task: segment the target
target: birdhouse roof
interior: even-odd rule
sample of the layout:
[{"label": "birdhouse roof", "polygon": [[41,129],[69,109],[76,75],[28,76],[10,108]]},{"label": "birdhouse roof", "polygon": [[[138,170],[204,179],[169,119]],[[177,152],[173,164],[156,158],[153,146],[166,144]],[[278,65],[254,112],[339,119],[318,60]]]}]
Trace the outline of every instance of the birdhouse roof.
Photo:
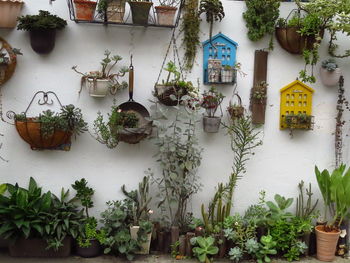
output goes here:
[{"label": "birdhouse roof", "polygon": [[[212,42],[216,40],[217,38],[221,37],[223,38],[234,45],[236,48],[238,45],[238,43],[232,40],[220,32],[221,33],[219,33],[216,35],[212,37]],[[202,43],[203,47],[204,46],[210,43],[210,39],[207,40],[203,42]]]},{"label": "birdhouse roof", "polygon": [[309,92],[313,93],[314,92],[314,88],[313,90],[312,88],[308,86],[304,83],[298,80],[296,80],[292,82],[281,89],[280,92],[282,93],[287,90],[297,85],[299,85],[303,87],[309,91]]}]

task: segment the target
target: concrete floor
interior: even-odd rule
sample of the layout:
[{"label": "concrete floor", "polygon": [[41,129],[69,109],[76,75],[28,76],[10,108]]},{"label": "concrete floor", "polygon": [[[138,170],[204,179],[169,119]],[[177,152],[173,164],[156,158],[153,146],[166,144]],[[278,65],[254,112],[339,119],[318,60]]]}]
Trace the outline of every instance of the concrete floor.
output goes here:
[{"label": "concrete floor", "polygon": [[[16,258],[10,257],[6,251],[2,250],[0,253],[0,263],[117,263],[122,262],[124,263],[129,261],[118,258],[111,256],[102,256],[95,258],[83,258],[74,256],[67,258],[31,258]],[[174,263],[172,262],[181,263],[194,263],[199,261],[193,260],[176,260],[167,255],[151,255],[147,256],[140,256],[136,257],[133,263]],[[315,259],[316,258],[308,257],[298,262],[303,263],[311,263],[322,262]],[[350,260],[337,257],[334,263],[349,263]],[[273,260],[272,262],[284,263],[289,262],[284,260]],[[217,259],[213,262],[223,262],[227,263],[231,261],[227,260],[221,260]]]}]

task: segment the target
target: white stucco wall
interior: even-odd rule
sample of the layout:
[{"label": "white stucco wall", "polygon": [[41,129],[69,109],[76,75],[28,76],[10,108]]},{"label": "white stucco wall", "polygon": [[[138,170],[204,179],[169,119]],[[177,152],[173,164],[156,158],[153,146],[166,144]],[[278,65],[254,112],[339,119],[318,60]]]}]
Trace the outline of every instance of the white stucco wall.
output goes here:
[{"label": "white stucco wall", "polygon": [[[21,31],[0,29],[0,36],[4,38],[14,47],[20,48],[25,55],[18,58],[18,66],[12,79],[2,87],[4,112],[11,110],[18,112],[24,111],[34,93],[39,90],[51,90],[56,92],[63,104],[74,104],[82,109],[85,117],[91,127],[97,111],[108,112],[112,103],[112,97],[99,100],[91,98],[85,90],[77,97],[81,78],[70,69],[77,64],[82,72],[98,69],[100,60],[106,48],[120,55],[124,58],[121,64],[128,66],[130,53],[134,55],[135,77],[135,100],[146,106],[150,105],[151,92],[159,71],[171,34],[171,29],[114,26],[104,27],[100,25],[77,24],[69,20],[68,8],[65,0],[56,0],[51,7],[48,0],[27,0],[22,14],[35,14],[40,9],[48,10],[68,20],[68,27],[58,34],[54,51],[47,56],[40,56],[31,50],[28,33]],[[301,57],[292,55],[283,50],[275,40],[275,50],[269,54],[268,69],[268,106],[266,112],[266,123],[262,129],[263,145],[258,148],[248,165],[247,174],[239,181],[235,194],[234,211],[243,212],[248,205],[257,201],[258,193],[263,188],[267,193],[267,199],[271,199],[276,192],[291,197],[297,197],[297,183],[302,179],[307,182],[312,182],[317,195],[319,195],[316,184],[313,171],[315,163],[322,168],[331,168],[334,164],[334,146],[335,108],[337,96],[337,88],[326,88],[318,81],[312,86],[315,90],[313,101],[313,113],[315,117],[315,127],[313,131],[305,131],[295,132],[292,140],[289,135],[289,131],[279,131],[279,89],[296,79],[299,71],[304,65]],[[114,150],[110,150],[96,141],[87,133],[73,141],[71,151],[33,151],[18,135],[14,126],[1,122],[0,131],[4,136],[0,140],[4,143],[0,154],[10,162],[0,162],[0,182],[20,183],[26,185],[30,176],[34,177],[43,188],[58,193],[61,187],[67,188],[77,179],[85,177],[96,190],[94,214],[103,211],[107,200],[122,198],[120,186],[125,183],[129,189],[135,188],[142,177],[145,169],[158,166],[152,155],[156,150],[151,141],[144,141],[138,145],[130,145],[122,143]],[[200,133],[199,138],[204,149],[202,165],[198,171],[204,186],[202,191],[193,198],[192,207],[195,214],[199,213],[200,203],[209,201],[218,182],[226,182],[230,174],[233,157],[228,138],[222,129],[219,134],[210,134]],[[226,16],[221,23],[214,24],[214,34],[220,31],[239,43],[237,58],[242,64],[243,71],[249,74],[244,78],[239,76],[237,89],[243,100],[243,104],[248,107],[250,90],[253,80],[254,50],[267,47],[268,38],[255,44],[246,37],[246,29],[242,14],[245,9],[245,2],[223,0]],[[187,75],[190,80],[202,79],[202,53],[200,49],[192,74]],[[349,88],[350,59],[338,60],[345,77],[345,89]],[[233,90],[233,86],[224,86],[219,88],[226,96],[223,107],[227,106]],[[294,6],[294,3],[281,3],[281,15],[285,17]],[[208,39],[208,24],[203,20],[201,27],[201,41]],[[127,90],[117,94],[117,104],[124,102],[128,97]],[[349,155],[347,137],[344,139],[344,161],[348,163]],[[321,61],[326,55],[326,43],[328,39],[327,34],[320,49]],[[342,44],[349,46],[349,41],[340,37]],[[316,76],[318,76],[319,63],[316,68]],[[349,129],[345,126],[345,133]]]}]

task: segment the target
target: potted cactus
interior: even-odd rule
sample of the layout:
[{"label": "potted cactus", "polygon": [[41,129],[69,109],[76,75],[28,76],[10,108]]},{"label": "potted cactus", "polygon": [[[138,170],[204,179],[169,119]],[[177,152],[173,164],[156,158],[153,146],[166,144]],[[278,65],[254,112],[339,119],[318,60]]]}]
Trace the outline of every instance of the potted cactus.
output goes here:
[{"label": "potted cactus", "polygon": [[150,9],[153,4],[153,3],[147,0],[135,0],[133,1],[128,1],[129,4],[131,9],[132,16],[132,20],[134,24],[145,25],[149,24],[148,23],[148,21]]},{"label": "potted cactus", "polygon": [[32,49],[36,52],[40,54],[46,54],[51,52],[54,48],[55,44],[56,30],[60,30],[65,28],[67,24],[66,20],[63,19],[55,15],[50,14],[48,11],[40,10],[38,15],[30,15],[22,16],[18,18],[19,23],[16,29],[20,30],[29,31],[30,35],[30,40]]},{"label": "potted cactus", "polygon": [[201,108],[202,106],[205,110],[207,115],[203,117],[203,128],[205,132],[210,133],[214,133],[218,132],[220,125],[221,121],[221,117],[214,116],[217,110],[222,102],[224,97],[222,93],[218,92],[216,88],[215,87],[211,87],[209,91],[205,91],[202,95]]},{"label": "potted cactus", "polygon": [[115,95],[118,90],[124,89],[128,87],[127,83],[124,81],[121,83],[119,83],[118,79],[124,76],[128,69],[127,67],[123,67],[116,73],[111,72],[118,62],[123,59],[118,55],[112,55],[111,57],[111,52],[107,49],[104,54],[104,57],[101,62],[102,67],[100,71],[92,71],[88,73],[82,73],[77,70],[77,66],[73,66],[72,69],[79,74],[82,75],[81,82],[80,93],[84,85],[86,86],[88,90],[91,97],[101,98],[107,96],[108,90],[111,94]]},{"label": "potted cactus", "polygon": [[174,25],[174,19],[177,9],[176,5],[178,5],[178,1],[176,0],[161,0],[159,6],[155,6],[155,11],[156,9],[158,23],[159,25],[172,26]]},{"label": "potted cactus", "polygon": [[0,3],[0,28],[12,28],[16,27],[18,17],[24,4],[25,3],[21,0],[1,0]]},{"label": "potted cactus", "polygon": [[94,19],[94,15],[97,3],[96,1],[86,0],[74,0],[74,2],[76,13],[76,19],[81,20],[87,21],[91,21]]},{"label": "potted cactus", "polygon": [[336,59],[330,58],[325,60],[324,60],[321,65],[320,71],[320,75],[322,83],[326,86],[330,86],[329,87],[338,85],[339,79],[342,73],[335,60]]}]

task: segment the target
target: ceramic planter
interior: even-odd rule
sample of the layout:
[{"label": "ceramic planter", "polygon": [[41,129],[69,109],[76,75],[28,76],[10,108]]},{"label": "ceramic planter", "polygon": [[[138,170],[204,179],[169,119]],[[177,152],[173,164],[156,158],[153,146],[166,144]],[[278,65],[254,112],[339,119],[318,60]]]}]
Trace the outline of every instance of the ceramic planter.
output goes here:
[{"label": "ceramic planter", "polygon": [[30,144],[32,150],[41,150],[46,149],[55,150],[53,149],[69,150],[71,143],[71,133],[65,131],[55,130],[53,134],[48,136],[43,136],[40,129],[41,127],[41,123],[37,121],[33,118],[27,118],[27,121],[15,121],[15,125],[18,133],[23,140]]},{"label": "ceramic planter", "polygon": [[22,8],[24,3],[22,0],[0,0],[0,28],[12,28],[16,27],[17,23],[17,19],[20,14]]},{"label": "ceramic planter", "polygon": [[113,0],[108,3],[106,15],[107,15],[107,21],[109,22],[113,22],[120,23],[124,22],[126,0]]},{"label": "ceramic planter", "polygon": [[339,83],[339,79],[342,73],[340,68],[337,68],[333,71],[329,71],[326,69],[321,67],[320,70],[320,77],[323,85],[330,87],[335,86],[337,86]]},{"label": "ceramic planter", "polygon": [[210,133],[217,133],[219,130],[220,125],[221,121],[221,117],[210,117],[204,116],[203,119],[203,128],[205,132]]},{"label": "ceramic planter", "polygon": [[94,20],[94,16],[97,3],[97,2],[86,0],[74,0],[75,8],[76,14],[75,12],[76,19],[81,20],[90,21]]},{"label": "ceramic planter", "polygon": [[340,231],[336,232],[326,232],[324,231],[324,227],[323,225],[315,226],[317,245],[317,259],[323,261],[327,261],[329,262],[334,260],[335,259],[335,255],[337,243],[340,235]]},{"label": "ceramic planter", "polygon": [[30,30],[30,40],[31,46],[34,51],[39,54],[47,54],[51,52],[54,48],[55,46],[55,42],[56,30],[54,29],[36,29],[34,30]]},{"label": "ceramic planter", "polygon": [[88,90],[90,96],[93,97],[100,98],[105,97],[108,93],[110,85],[110,80],[108,79],[101,79],[87,78],[86,81],[86,86]]},{"label": "ceramic planter", "polygon": [[136,1],[132,1],[128,2],[130,6],[132,15],[132,20],[134,24],[145,25],[149,24],[148,23],[148,21],[150,9],[153,4],[152,2]]},{"label": "ceramic planter", "polygon": [[[135,252],[135,254],[149,254],[151,240],[152,236],[152,232],[150,232],[147,236],[147,241],[142,244],[141,243],[141,247],[140,251]],[[140,227],[138,226],[131,226],[130,229],[131,238],[135,240],[137,240],[137,234],[139,230]]]},{"label": "ceramic planter", "polygon": [[63,246],[56,251],[53,249],[46,249],[48,245],[46,241],[42,239],[38,238],[31,238],[29,239],[21,238],[15,241],[15,243],[9,245],[9,252],[10,256],[15,257],[68,257],[71,253],[71,238],[67,237],[63,241]]},{"label": "ceramic planter", "polygon": [[235,82],[235,72],[237,72],[233,69],[221,69],[221,82],[224,83],[231,83]]},{"label": "ceramic planter", "polygon": [[177,9],[176,7],[166,6],[156,6],[155,8],[156,10],[158,23],[159,25],[172,26],[174,25],[174,19]]},{"label": "ceramic planter", "polygon": [[91,244],[89,247],[84,247],[84,248],[77,245],[76,250],[76,254],[82,257],[87,258],[96,257],[100,255],[101,253],[101,246],[99,242],[97,240],[93,239],[94,240],[90,240]]}]

